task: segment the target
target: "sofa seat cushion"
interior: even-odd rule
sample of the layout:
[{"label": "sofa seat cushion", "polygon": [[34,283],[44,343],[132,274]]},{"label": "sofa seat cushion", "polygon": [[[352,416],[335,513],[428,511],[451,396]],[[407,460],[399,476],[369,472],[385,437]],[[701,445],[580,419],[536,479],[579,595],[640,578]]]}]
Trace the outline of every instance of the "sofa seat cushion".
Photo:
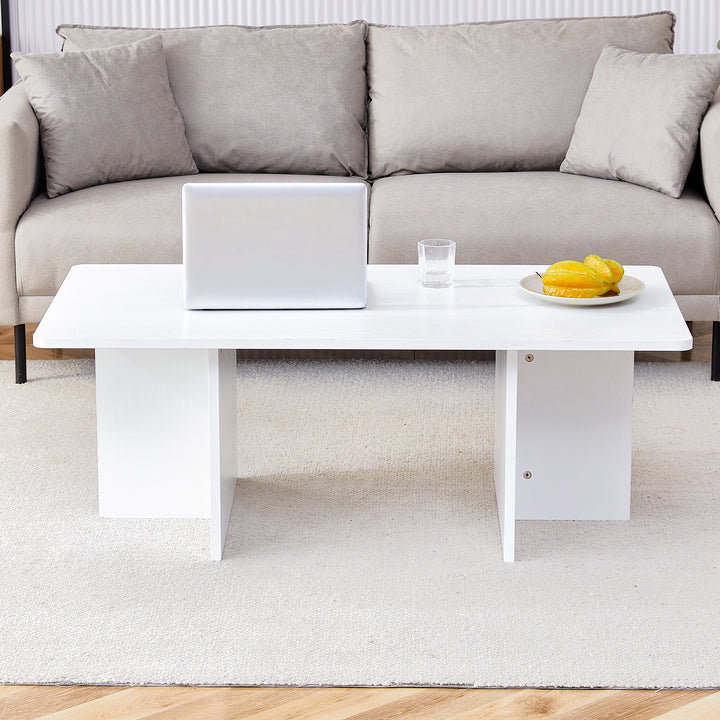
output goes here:
[{"label": "sofa seat cushion", "polygon": [[64,51],[83,50],[126,44],[159,33],[162,37],[170,86],[185,123],[187,138],[199,170],[209,172],[261,172],[367,176],[366,118],[365,23],[360,21],[348,24],[262,27],[222,26],[160,29],[106,28],[62,24],[56,31],[65,39]]},{"label": "sofa seat cushion", "polygon": [[50,200],[43,194],[34,199],[19,221],[16,232],[16,262],[18,291],[21,296],[47,296],[55,294],[72,266],[78,264],[109,263],[182,263],[181,188],[187,182],[226,182],[261,181],[358,182],[353,178],[323,176],[230,174],[219,173],[137,180],[87,188]]},{"label": "sofa seat cushion", "polygon": [[631,17],[520,20],[440,26],[387,27],[371,25],[368,30],[368,55],[370,170],[372,178],[405,173],[469,171],[546,170],[559,168],[568,146],[597,58],[608,43],[639,52],[672,53],[675,17],[669,11]]},{"label": "sofa seat cushion", "polygon": [[417,263],[417,240],[441,236],[457,241],[457,262],[469,264],[528,264],[547,265],[562,259],[582,259],[591,252],[630,265],[656,265],[662,268],[675,295],[718,294],[720,226],[707,202],[689,186],[678,200],[640,186],[618,181],[545,171],[539,172],[416,175],[387,178],[375,182],[372,191],[369,258],[371,263]]}]

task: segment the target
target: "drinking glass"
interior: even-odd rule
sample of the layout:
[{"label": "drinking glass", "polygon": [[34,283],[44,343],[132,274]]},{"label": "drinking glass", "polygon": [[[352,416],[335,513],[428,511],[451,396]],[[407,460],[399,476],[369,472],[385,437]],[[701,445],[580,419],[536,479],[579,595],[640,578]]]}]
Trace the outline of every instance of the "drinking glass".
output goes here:
[{"label": "drinking glass", "polygon": [[447,287],[453,284],[456,243],[448,239],[423,239],[418,242],[418,258],[420,282],[424,287],[440,288]]}]

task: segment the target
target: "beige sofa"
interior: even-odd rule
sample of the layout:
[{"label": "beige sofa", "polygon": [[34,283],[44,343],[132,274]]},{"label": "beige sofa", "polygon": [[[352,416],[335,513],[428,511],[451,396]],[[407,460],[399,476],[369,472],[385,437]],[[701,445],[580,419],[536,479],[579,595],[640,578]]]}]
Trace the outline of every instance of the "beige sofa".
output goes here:
[{"label": "beige sofa", "polygon": [[[670,12],[628,17],[519,21],[427,27],[390,27],[365,24],[260,28],[228,27],[159,30],[62,26],[57,30],[65,40],[63,56],[91,57],[94,67],[116,68],[127,61],[147,67],[160,34],[172,107],[164,93],[154,91],[149,71],[140,77],[125,69],[95,114],[84,99],[80,110],[47,100],[44,60],[18,58],[17,65],[25,80],[0,97],[0,324],[16,325],[18,381],[24,381],[23,324],[39,321],[71,266],[80,263],[181,263],[180,188],[188,180],[205,182],[313,178],[341,182],[362,177],[371,185],[368,259],[372,263],[415,263],[417,239],[436,236],[456,239],[458,263],[548,263],[595,253],[629,264],[661,265],[686,320],[714,321],[713,379],[719,379],[720,257],[720,101],[706,105],[718,85],[703,77],[685,141],[670,126],[671,143],[685,145],[692,161],[700,121],[699,150],[687,183],[685,160],[659,142],[642,158],[643,143],[655,143],[654,123],[642,125],[642,139],[624,150],[632,161],[606,170],[583,166],[589,137],[593,144],[609,124],[589,115],[591,82],[598,83],[606,45],[624,49],[608,65],[611,76],[619,62],[654,64],[633,52],[671,56],[675,18]],[[95,77],[70,64],[54,80],[90,87]],[[189,152],[161,129],[177,124],[176,105]],[[73,142],[65,142],[68,130],[53,121],[82,120]],[[143,108],[162,96],[165,105],[143,120]],[[671,93],[662,91],[661,106],[676,104]],[[676,185],[662,184],[669,165]],[[172,171],[163,170],[168,153],[173,155]],[[601,103],[609,88],[595,85]],[[668,74],[663,65],[649,79]],[[629,98],[639,92],[622,86]]]}]

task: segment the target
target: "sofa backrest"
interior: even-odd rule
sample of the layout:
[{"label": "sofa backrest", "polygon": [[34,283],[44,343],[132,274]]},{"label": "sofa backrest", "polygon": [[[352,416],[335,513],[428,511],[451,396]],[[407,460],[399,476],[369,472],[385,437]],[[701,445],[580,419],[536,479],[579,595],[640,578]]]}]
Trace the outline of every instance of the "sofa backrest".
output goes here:
[{"label": "sofa backrest", "polygon": [[186,134],[195,162],[201,171],[290,173],[367,176],[366,104],[367,94],[365,41],[367,26],[361,21],[343,25],[254,27],[220,26],[161,30],[63,25],[56,30],[63,39],[65,52],[127,44],[159,33],[162,37],[171,89],[185,122]]},{"label": "sofa backrest", "polygon": [[128,43],[158,33],[162,36],[171,88],[185,122],[187,139],[200,171],[261,172],[348,175],[376,178],[405,173],[529,170],[558,169],[565,155],[597,58],[607,44],[642,52],[672,53],[675,17],[670,11],[633,16],[508,21],[437,26],[372,26],[360,21],[344,25],[250,27],[220,26],[157,30],[66,25],[58,27],[66,52]]},{"label": "sofa backrest", "polygon": [[634,51],[672,53],[675,17],[670,11],[637,16],[513,21],[418,27],[368,26],[369,162],[371,178],[407,173],[469,171],[543,170],[558,169],[565,155],[596,62],[604,46],[611,44]]}]

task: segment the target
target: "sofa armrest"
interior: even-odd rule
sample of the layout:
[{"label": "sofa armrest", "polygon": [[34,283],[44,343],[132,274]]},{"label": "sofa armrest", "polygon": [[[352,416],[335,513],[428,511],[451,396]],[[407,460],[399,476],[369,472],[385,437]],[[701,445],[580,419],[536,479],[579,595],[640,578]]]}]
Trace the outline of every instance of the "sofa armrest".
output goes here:
[{"label": "sofa armrest", "polygon": [[18,220],[30,202],[40,191],[43,180],[38,122],[22,86],[16,84],[0,97],[0,325],[13,325],[19,322],[15,256],[15,231]]},{"label": "sofa armrest", "polygon": [[718,93],[711,102],[700,126],[699,143],[703,185],[709,202],[719,220],[720,220],[720,93]]}]

